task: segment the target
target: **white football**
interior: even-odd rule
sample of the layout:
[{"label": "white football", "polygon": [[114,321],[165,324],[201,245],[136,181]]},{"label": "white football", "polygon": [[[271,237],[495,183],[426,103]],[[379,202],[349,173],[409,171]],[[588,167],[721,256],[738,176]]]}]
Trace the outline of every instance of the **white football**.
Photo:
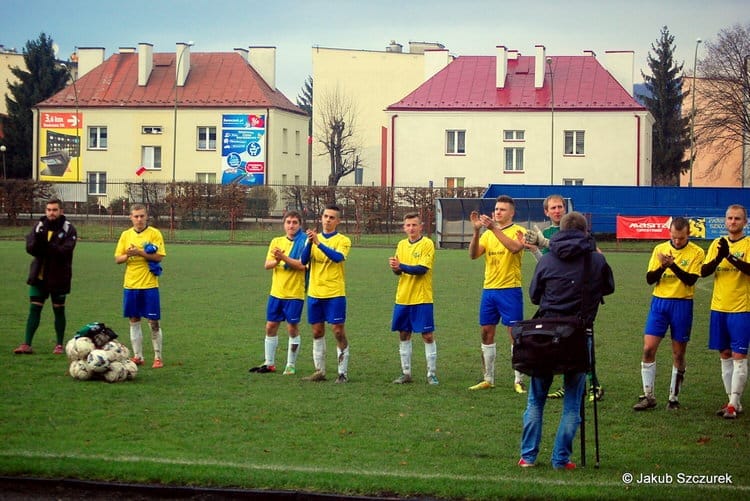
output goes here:
[{"label": "white football", "polygon": [[90,370],[94,372],[101,373],[106,372],[110,364],[108,353],[106,351],[99,349],[94,349],[87,355],[86,362]]},{"label": "white football", "polygon": [[135,378],[138,372],[138,366],[131,360],[127,360],[123,362],[123,364],[127,372],[127,379],[130,380],[136,379]]},{"label": "white football", "polygon": [[83,360],[73,360],[69,368],[69,373],[74,379],[81,380],[87,380],[92,378],[92,372],[89,368],[87,363]]},{"label": "white football", "polygon": [[123,361],[129,358],[129,352],[128,348],[117,340],[112,340],[105,344],[102,348],[102,350],[106,351],[111,362],[116,361]]},{"label": "white football", "polygon": [[90,338],[84,337],[80,337],[76,338],[72,338],[66,345],[66,354],[71,361],[76,360],[85,360],[88,355],[95,347],[93,342]]},{"label": "white football", "polygon": [[107,371],[103,373],[105,380],[112,383],[123,381],[127,378],[128,372],[123,363],[116,361],[111,362]]}]

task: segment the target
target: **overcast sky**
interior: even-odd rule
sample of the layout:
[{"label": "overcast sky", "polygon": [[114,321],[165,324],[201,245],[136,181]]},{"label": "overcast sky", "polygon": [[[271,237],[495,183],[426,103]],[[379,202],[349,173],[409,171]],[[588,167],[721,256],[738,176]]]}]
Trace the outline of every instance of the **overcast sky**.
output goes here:
[{"label": "overcast sky", "polygon": [[121,47],[133,47],[142,42],[153,43],[155,52],[174,52],[176,42],[194,41],[193,52],[230,51],[236,47],[273,46],[277,47],[277,86],[294,102],[307,75],[311,74],[311,49],[316,46],[372,50],[383,50],[392,39],[408,49],[408,41],[440,42],[454,55],[494,55],[496,45],[502,45],[531,56],[537,44],[545,45],[548,55],[580,55],[585,50],[593,50],[602,62],[605,50],[634,50],[636,63],[635,82],[641,82],[640,69],[647,70],[646,59],[652,43],[658,38],[661,27],[666,25],[675,37],[677,62],[685,62],[685,70],[692,72],[696,38],[713,39],[722,28],[750,22],[750,5],[747,0],[633,0],[629,1],[585,0],[550,1],[460,0],[355,1],[335,0],[202,1],[186,0],[129,0],[121,2],[82,0],[0,0],[0,44],[21,51],[27,41],[36,39],[42,31],[52,37],[60,49],[59,59],[67,59],[76,47],[105,47],[106,58]]}]

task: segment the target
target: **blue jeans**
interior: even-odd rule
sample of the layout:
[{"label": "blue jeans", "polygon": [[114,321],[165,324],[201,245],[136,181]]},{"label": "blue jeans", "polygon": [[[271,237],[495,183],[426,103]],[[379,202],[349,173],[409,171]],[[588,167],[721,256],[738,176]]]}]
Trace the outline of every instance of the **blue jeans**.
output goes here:
[{"label": "blue jeans", "polygon": [[[557,468],[562,468],[569,462],[572,449],[572,443],[581,421],[580,410],[582,398],[585,387],[585,373],[570,373],[564,375],[564,385],[565,393],[562,404],[563,408],[552,454],[552,467]],[[526,409],[523,416],[523,427],[521,445],[521,457],[528,463],[535,463],[539,452],[539,446],[542,434],[543,413],[553,376],[535,377],[531,378]]]}]

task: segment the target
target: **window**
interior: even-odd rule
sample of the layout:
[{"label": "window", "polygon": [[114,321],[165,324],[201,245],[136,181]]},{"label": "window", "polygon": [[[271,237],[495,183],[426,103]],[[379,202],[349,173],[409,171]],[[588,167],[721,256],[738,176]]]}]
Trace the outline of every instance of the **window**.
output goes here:
[{"label": "window", "polygon": [[288,129],[283,127],[282,132],[282,153],[287,155],[288,151]]},{"label": "window", "polygon": [[107,128],[105,127],[93,126],[88,128],[88,150],[107,150]]},{"label": "window", "polygon": [[461,177],[447,177],[449,178],[445,178],[445,184],[446,188],[464,188],[465,178]]},{"label": "window", "polygon": [[295,175],[294,178],[294,183],[295,185],[299,185],[300,183],[300,177],[299,175]]},{"label": "window", "polygon": [[564,132],[564,155],[584,155],[584,131],[568,131],[570,130]]},{"label": "window", "polygon": [[516,147],[507,147],[503,149],[505,154],[504,171],[507,172],[518,172],[524,170],[524,148]]},{"label": "window", "polygon": [[363,168],[361,167],[356,167],[354,171],[355,179],[355,185],[359,186],[363,185]]},{"label": "window", "polygon": [[503,130],[503,137],[504,141],[525,141],[525,130]]},{"label": "window", "polygon": [[287,174],[282,174],[282,185],[287,185]]},{"label": "window", "polygon": [[300,155],[301,149],[301,135],[300,131],[295,131],[295,155]]},{"label": "window", "polygon": [[568,186],[576,186],[583,185],[583,178],[564,178],[563,181],[563,185]]},{"label": "window", "polygon": [[88,172],[88,195],[106,195],[106,172]]},{"label": "window", "polygon": [[202,127],[197,127],[197,150],[216,150],[216,127],[209,127],[206,126]]},{"label": "window", "polygon": [[153,170],[160,170],[162,166],[161,163],[161,146],[142,146],[141,161],[142,166],[146,167],[146,169]]},{"label": "window", "polygon": [[446,154],[465,154],[465,139],[466,131],[462,130],[446,130]]},{"label": "window", "polygon": [[216,173],[196,173],[196,182],[200,183],[209,184],[216,184]]},{"label": "window", "polygon": [[143,126],[142,129],[142,134],[162,134],[162,127],[160,126]]}]

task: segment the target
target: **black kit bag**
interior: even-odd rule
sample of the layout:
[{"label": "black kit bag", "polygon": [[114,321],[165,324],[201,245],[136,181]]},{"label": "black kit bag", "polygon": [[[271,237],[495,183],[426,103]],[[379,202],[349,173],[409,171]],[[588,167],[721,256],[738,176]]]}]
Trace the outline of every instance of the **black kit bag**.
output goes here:
[{"label": "black kit bag", "polygon": [[588,372],[590,368],[586,329],[580,317],[576,316],[536,318],[517,322],[511,327],[511,332],[514,342],[512,356],[512,368],[532,377],[540,377],[571,372]]},{"label": "black kit bag", "polygon": [[[580,315],[559,317],[539,317],[538,311],[534,318],[516,322],[511,328],[511,335],[513,339],[512,365],[514,369],[532,377],[540,377],[571,372],[587,372],[591,369],[587,338],[589,331]],[[581,311],[585,311],[588,298],[587,290],[589,282],[591,256],[587,252],[583,261],[583,275],[581,295]]]}]

